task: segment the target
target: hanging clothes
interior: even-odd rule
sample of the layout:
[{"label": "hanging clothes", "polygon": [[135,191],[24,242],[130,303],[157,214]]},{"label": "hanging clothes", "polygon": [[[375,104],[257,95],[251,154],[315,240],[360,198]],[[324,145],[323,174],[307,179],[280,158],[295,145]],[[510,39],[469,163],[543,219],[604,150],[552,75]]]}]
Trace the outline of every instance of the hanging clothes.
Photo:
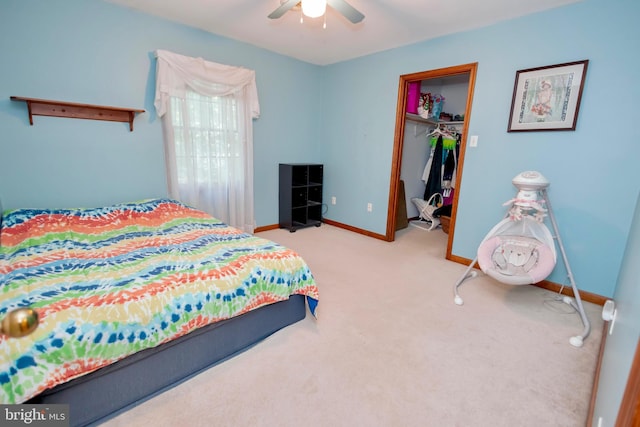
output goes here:
[{"label": "hanging clothes", "polygon": [[433,194],[442,192],[442,177],[443,155],[443,139],[441,134],[437,140],[434,150],[432,152],[431,165],[428,179],[426,185],[423,199],[428,200]]},{"label": "hanging clothes", "polygon": [[442,193],[443,199],[443,206],[451,206],[453,203],[455,188],[445,188],[447,189],[443,189]]},{"label": "hanging clothes", "polygon": [[435,144],[431,146],[430,150],[430,154],[426,164],[423,172],[422,179],[425,183],[425,185],[428,181],[431,169],[431,164],[432,166],[434,152],[435,148]]},{"label": "hanging clothes", "polygon": [[456,164],[455,157],[455,150],[447,150],[446,159],[444,164],[444,168],[442,180],[445,181],[453,181],[453,177],[455,176],[455,168]]},{"label": "hanging clothes", "polygon": [[456,158],[455,149],[451,149],[446,151],[446,159],[443,168],[442,182],[443,190],[442,188],[443,204],[444,206],[453,204],[453,197],[454,189],[453,182],[455,178]]}]

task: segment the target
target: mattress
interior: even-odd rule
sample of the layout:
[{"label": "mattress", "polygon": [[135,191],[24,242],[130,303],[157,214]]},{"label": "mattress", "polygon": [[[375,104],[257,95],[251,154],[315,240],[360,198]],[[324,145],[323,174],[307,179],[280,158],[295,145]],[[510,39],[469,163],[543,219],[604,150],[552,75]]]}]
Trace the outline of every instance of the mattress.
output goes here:
[{"label": "mattress", "polygon": [[304,295],[310,312],[314,315],[318,301],[318,289],[308,265],[297,253],[273,242],[243,232],[227,225],[203,212],[174,200],[154,199],[99,208],[46,210],[24,209],[4,212],[0,234],[0,317],[18,307],[31,306],[39,313],[40,325],[33,334],[19,339],[0,336],[0,403],[21,403],[54,387],[98,370],[139,352],[170,342],[202,327],[239,316],[265,306],[289,299],[290,295]]}]

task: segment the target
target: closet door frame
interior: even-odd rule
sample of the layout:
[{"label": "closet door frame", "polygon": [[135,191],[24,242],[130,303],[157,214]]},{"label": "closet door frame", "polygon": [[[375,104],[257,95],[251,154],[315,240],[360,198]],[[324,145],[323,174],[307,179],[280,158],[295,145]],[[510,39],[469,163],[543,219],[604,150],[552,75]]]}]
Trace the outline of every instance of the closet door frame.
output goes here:
[{"label": "closet door frame", "polygon": [[[396,218],[399,184],[402,167],[402,157],[406,117],[406,103],[408,95],[409,83],[418,82],[424,80],[441,78],[459,75],[468,75],[469,82],[460,149],[456,172],[456,190],[454,194],[446,254],[446,259],[452,260],[451,248],[455,233],[455,227],[458,199],[462,182],[462,174],[466,151],[468,127],[471,117],[471,110],[478,62],[402,75],[399,79],[399,83],[394,140],[389,196],[386,235],[386,241],[395,241]],[[453,260],[459,262],[462,260]]]}]

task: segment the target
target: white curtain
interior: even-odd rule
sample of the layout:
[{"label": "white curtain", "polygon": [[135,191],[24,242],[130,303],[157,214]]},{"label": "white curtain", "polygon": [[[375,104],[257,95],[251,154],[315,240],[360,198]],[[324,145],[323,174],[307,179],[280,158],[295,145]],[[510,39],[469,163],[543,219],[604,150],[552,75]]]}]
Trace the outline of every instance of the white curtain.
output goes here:
[{"label": "white curtain", "polygon": [[157,61],[155,105],[158,116],[162,119],[169,193],[171,197],[205,211],[226,223],[249,233],[253,232],[255,225],[253,201],[253,145],[252,120],[260,115],[254,71],[238,67],[223,65],[162,50],[156,50]]}]

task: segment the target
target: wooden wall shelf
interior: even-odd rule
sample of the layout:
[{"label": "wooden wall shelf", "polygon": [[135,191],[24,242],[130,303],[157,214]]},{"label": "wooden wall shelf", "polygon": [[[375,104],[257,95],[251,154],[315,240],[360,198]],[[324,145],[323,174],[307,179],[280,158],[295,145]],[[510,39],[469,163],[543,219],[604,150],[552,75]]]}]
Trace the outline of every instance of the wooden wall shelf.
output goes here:
[{"label": "wooden wall shelf", "polygon": [[130,131],[133,131],[133,122],[136,113],[142,113],[146,110],[126,108],[75,103],[70,102],[11,96],[10,99],[14,101],[22,101],[27,103],[30,124],[33,125],[33,116],[37,115],[42,116],[47,116],[73,118],[122,122],[129,123]]}]

